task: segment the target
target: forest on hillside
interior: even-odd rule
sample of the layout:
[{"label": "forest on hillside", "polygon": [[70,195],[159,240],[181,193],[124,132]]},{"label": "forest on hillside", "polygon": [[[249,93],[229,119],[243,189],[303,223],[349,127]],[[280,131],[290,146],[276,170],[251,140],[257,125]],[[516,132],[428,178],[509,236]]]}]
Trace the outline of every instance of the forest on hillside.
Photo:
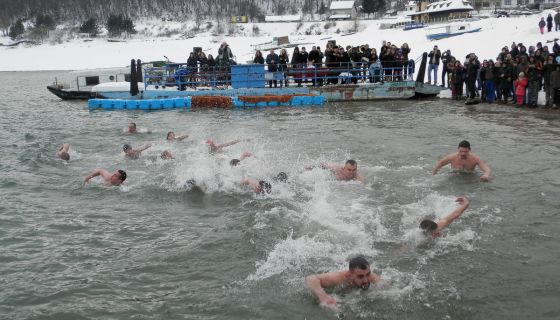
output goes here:
[{"label": "forest on hillside", "polygon": [[1,0],[0,23],[4,25],[13,23],[19,19],[30,19],[40,14],[53,17],[56,21],[79,22],[91,18],[95,18],[99,20],[105,20],[112,14],[122,14],[132,18],[147,17],[166,17],[176,19],[193,19],[195,15],[207,18],[218,16],[228,17],[232,15],[245,15],[254,17],[269,14],[281,15],[286,14],[295,14],[301,11],[305,14],[318,13],[322,8],[327,8],[332,0],[187,0]]},{"label": "forest on hillside", "polygon": [[[9,36],[12,40],[25,39],[39,42],[49,38],[56,29],[58,41],[63,33],[82,33],[96,36],[102,33],[102,29],[107,31],[107,35],[117,37],[136,33],[134,20],[154,18],[169,21],[185,22],[190,21],[195,23],[195,30],[202,26],[204,21],[214,21],[220,34],[223,29],[223,23],[228,22],[231,16],[248,16],[251,21],[264,21],[265,15],[289,15],[302,14],[306,16],[316,17],[328,13],[328,8],[333,0],[145,0],[0,0],[0,34]],[[363,13],[371,13],[380,11],[384,8],[386,0],[356,0],[355,5]],[[61,25],[68,29],[64,31],[56,28]]]}]

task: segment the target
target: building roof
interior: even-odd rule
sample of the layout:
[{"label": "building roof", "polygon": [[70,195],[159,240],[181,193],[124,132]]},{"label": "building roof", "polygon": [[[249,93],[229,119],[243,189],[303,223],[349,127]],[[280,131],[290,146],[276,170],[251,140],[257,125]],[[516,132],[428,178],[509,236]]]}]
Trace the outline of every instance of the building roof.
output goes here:
[{"label": "building roof", "polygon": [[350,9],[351,9],[354,7],[354,3],[355,1],[351,0],[353,1],[332,1],[329,8],[331,10]]},{"label": "building roof", "polygon": [[464,0],[441,0],[443,1],[438,1],[428,4],[425,10],[417,12],[412,13],[408,13],[408,15],[414,15],[434,13],[438,12],[465,11],[469,11],[473,10],[473,8],[468,1]]}]

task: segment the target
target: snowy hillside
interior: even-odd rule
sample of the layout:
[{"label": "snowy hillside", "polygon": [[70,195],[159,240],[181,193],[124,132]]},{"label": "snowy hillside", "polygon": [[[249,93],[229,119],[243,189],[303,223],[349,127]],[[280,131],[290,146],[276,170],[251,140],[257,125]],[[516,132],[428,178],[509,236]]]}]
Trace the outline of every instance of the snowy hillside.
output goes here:
[{"label": "snowy hillside", "polygon": [[[416,59],[423,51],[428,51],[436,44],[443,50],[450,49],[455,57],[460,58],[471,52],[475,52],[481,59],[495,59],[501,48],[514,42],[521,42],[528,46],[541,42],[545,45],[560,34],[555,32],[540,34],[537,25],[541,16],[547,16],[546,11],[537,16],[502,18],[492,18],[471,22],[472,27],[481,26],[483,31],[431,42],[427,40],[423,29],[404,31],[400,29],[379,30],[379,24],[388,21],[374,20],[359,20],[357,25],[352,21],[281,23],[250,23],[225,26],[227,35],[212,34],[214,27],[204,28],[195,33],[190,26],[180,22],[155,20],[136,21],[136,29],[140,32],[125,42],[109,42],[105,39],[88,39],[74,38],[60,44],[44,44],[36,46],[0,47],[0,71],[29,70],[70,70],[92,68],[126,66],[132,58],[138,58],[144,61],[161,60],[166,56],[172,61],[185,62],[192,47],[202,47],[205,52],[216,56],[220,43],[224,41],[228,42],[238,62],[243,64],[253,59],[254,51],[251,45],[272,41],[273,36],[289,36],[291,43],[304,43],[308,49],[313,45],[319,45],[324,49],[327,40],[336,40],[337,44],[345,46],[366,44],[379,49],[382,41],[387,40],[399,46],[406,41],[412,49],[410,57]],[[0,39],[0,43],[11,43],[8,37]],[[347,35],[356,28],[359,32]]]}]

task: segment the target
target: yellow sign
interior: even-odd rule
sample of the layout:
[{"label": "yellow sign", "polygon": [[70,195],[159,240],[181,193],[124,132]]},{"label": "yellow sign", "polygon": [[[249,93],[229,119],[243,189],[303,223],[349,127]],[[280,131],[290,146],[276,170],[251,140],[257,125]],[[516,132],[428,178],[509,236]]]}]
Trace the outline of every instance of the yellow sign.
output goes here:
[{"label": "yellow sign", "polygon": [[248,17],[246,16],[231,16],[231,23],[247,23],[248,21]]}]

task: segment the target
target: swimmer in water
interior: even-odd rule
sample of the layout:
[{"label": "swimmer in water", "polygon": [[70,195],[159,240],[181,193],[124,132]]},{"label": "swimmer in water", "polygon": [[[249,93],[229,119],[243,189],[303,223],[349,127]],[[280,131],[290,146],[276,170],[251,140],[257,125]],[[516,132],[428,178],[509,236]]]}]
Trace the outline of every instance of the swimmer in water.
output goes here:
[{"label": "swimmer in water", "polygon": [[142,132],[147,133],[151,133],[151,131],[146,129],[142,129],[142,131],[140,131],[138,130],[135,122],[130,122],[127,128],[123,129],[124,133],[129,134],[136,134]]},{"label": "swimmer in water", "polygon": [[166,150],[162,152],[160,156],[161,159],[166,160],[174,159],[174,158],[171,152],[167,150]]},{"label": "swimmer in water", "polygon": [[187,138],[188,138],[188,135],[176,136],[174,132],[173,131],[169,131],[167,134],[166,140],[171,141],[182,141]]},{"label": "swimmer in water", "polygon": [[380,283],[380,277],[371,271],[369,262],[362,256],[353,257],[349,262],[349,269],[347,270],[312,275],[305,277],[305,282],[307,286],[319,300],[321,304],[333,307],[336,307],[336,300],[327,294],[324,289],[339,286],[344,286],[358,288],[365,290],[369,289],[371,283]]},{"label": "swimmer in water", "polygon": [[147,144],[137,149],[133,149],[129,144],[124,144],[123,147],[123,151],[124,153],[126,158],[131,159],[138,159],[142,152],[143,151],[151,147],[151,144]]},{"label": "swimmer in water", "polygon": [[[262,180],[258,180],[249,178],[247,179],[243,179],[241,182],[242,185],[247,185],[251,190],[257,194],[261,194],[262,195],[271,193],[272,186],[269,182]],[[287,182],[287,174],[284,172],[280,172],[272,181],[279,182],[283,182],[283,183]]]},{"label": "swimmer in water", "polygon": [[133,134],[138,133],[136,123],[134,122],[130,122],[125,132],[131,134]]},{"label": "swimmer in water", "polygon": [[67,143],[64,143],[59,149],[57,152],[57,156],[61,159],[67,161],[71,160],[70,159],[70,156],[68,152],[70,147],[71,146]]},{"label": "swimmer in water", "polygon": [[205,142],[208,146],[209,144],[210,153],[212,153],[221,152],[223,148],[239,143],[242,140],[236,140],[221,144],[219,144],[215,143],[215,141],[211,139],[207,139]]},{"label": "swimmer in water", "polygon": [[103,169],[96,169],[89,175],[84,179],[84,184],[88,182],[93,178],[97,176],[102,176],[102,179],[103,177],[105,183],[114,186],[118,186],[124,182],[126,180],[127,176],[126,172],[123,170],[118,170],[113,173],[112,174],[107,171]]},{"label": "swimmer in water", "polygon": [[425,233],[430,235],[435,238],[436,237],[440,237],[442,230],[448,226],[464,212],[469,206],[469,200],[465,197],[459,197],[455,200],[459,205],[459,207],[455,209],[445,217],[437,222],[428,219],[424,220],[420,223],[420,227]]},{"label": "swimmer in water", "polygon": [[433,169],[432,174],[434,175],[444,166],[451,164],[451,168],[469,171],[474,171],[475,167],[478,165],[484,174],[480,178],[481,181],[486,182],[490,180],[491,170],[484,161],[471,152],[470,142],[464,140],[459,143],[458,151],[450,154],[446,156],[442,159],[438,161],[436,165]]},{"label": "swimmer in water", "polygon": [[232,159],[230,162],[230,166],[234,167],[235,166],[239,165],[241,161],[248,157],[250,157],[254,155],[246,150],[245,152],[243,152],[239,159]]},{"label": "swimmer in water", "polygon": [[[332,164],[321,164],[320,168],[324,169],[328,169],[332,171],[335,176],[337,180],[344,181],[352,181],[350,180],[358,181],[364,184],[365,180],[364,177],[358,173],[357,168],[357,162],[354,160],[347,160],[344,166],[340,165]],[[305,167],[306,170],[310,170],[314,168],[314,166]]]}]

